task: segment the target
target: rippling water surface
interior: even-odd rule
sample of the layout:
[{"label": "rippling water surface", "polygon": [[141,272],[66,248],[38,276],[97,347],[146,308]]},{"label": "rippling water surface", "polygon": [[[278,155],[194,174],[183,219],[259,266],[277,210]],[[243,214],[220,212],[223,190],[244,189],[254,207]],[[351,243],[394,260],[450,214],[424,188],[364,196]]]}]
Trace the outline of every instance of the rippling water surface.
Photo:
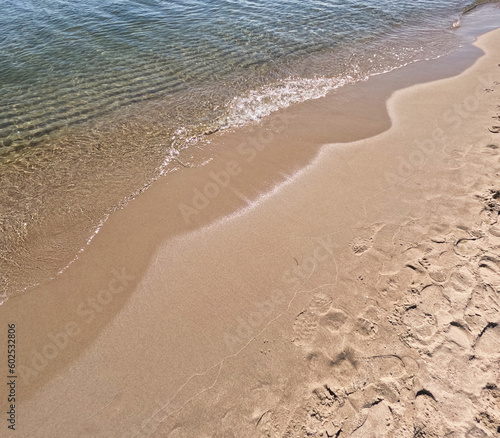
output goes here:
[{"label": "rippling water surface", "polygon": [[468,0],[341,0],[322,1],[276,0],[94,0],[78,1],[56,0],[4,0],[0,17],[0,256],[3,290],[17,290],[44,278],[43,263],[55,260],[79,243],[67,240],[72,229],[80,227],[92,231],[106,213],[127,200],[164,171],[168,158],[203,134],[254,121],[290,104],[322,96],[334,88],[420,60],[436,57],[455,49],[459,42],[452,28]]}]

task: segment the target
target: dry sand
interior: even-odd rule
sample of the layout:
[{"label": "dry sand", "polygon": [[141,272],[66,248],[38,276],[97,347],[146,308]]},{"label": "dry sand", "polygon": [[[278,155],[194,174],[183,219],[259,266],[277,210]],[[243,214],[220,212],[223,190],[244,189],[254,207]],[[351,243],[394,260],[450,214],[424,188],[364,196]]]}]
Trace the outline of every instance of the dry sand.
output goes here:
[{"label": "dry sand", "polygon": [[[17,425],[13,437],[300,437],[304,436],[343,437],[484,437],[497,435],[500,427],[500,224],[500,133],[490,132],[500,125],[500,29],[482,36],[476,45],[486,53],[459,76],[405,88],[393,94],[386,104],[392,125],[382,113],[363,112],[338,142],[314,147],[333,134],[327,130],[312,133],[299,111],[309,112],[307,105],[274,118],[274,132],[267,121],[252,131],[221,134],[210,146],[233,144],[206,166],[193,168],[189,183],[174,174],[156,184],[121,211],[113,215],[80,258],[52,282],[10,300],[2,308],[1,365],[6,369],[6,323],[17,324]],[[284,168],[279,156],[288,141],[298,146],[290,149],[294,164]],[[215,196],[193,206],[194,187]],[[209,173],[225,170],[216,189]],[[257,178],[248,176],[257,162],[262,164]],[[1,411],[7,412],[6,396],[1,398]],[[185,192],[168,190],[185,184]],[[263,193],[264,187],[278,183],[273,190]]]}]

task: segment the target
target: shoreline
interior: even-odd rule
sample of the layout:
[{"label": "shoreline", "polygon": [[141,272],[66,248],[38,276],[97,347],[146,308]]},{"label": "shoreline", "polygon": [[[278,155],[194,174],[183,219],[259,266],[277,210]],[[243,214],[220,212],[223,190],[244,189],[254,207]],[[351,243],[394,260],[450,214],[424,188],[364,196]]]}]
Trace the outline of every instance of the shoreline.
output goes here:
[{"label": "shoreline", "polygon": [[[128,158],[122,167],[110,159],[102,163],[108,176],[99,179],[107,195],[91,197],[92,189],[85,181],[84,175],[78,184],[68,183],[67,200],[64,193],[64,182],[61,193],[56,192],[39,196],[34,188],[42,185],[37,180],[39,172],[32,172],[34,180],[27,174],[24,186],[21,181],[11,184],[18,187],[18,203],[22,198],[22,193],[38,202],[43,198],[45,207],[55,205],[56,211],[42,208],[34,217],[21,219],[17,215],[15,195],[7,195],[7,210],[12,209],[12,218],[17,217],[16,221],[3,221],[6,228],[4,244],[5,277],[0,284],[2,296],[12,296],[42,285],[56,276],[74,262],[92,239],[108,215],[125,205],[150,187],[158,178],[158,169],[148,175],[147,184],[136,184],[135,177],[130,179],[131,171],[125,171],[125,167],[133,165],[130,153],[123,151]],[[383,119],[384,106],[382,102],[387,99],[391,89],[385,85],[386,95],[377,92],[376,85],[367,86],[364,92],[369,94],[376,93],[369,101],[373,111],[381,112],[378,122],[364,113],[361,93],[364,88],[355,84],[344,91],[329,93],[339,102],[325,105],[326,111],[333,111],[334,117],[343,117],[344,123],[338,123],[337,132],[343,134],[349,130],[356,131],[354,123],[350,121],[349,112],[359,118],[359,122],[372,124],[370,128],[362,128],[367,136],[387,128],[387,116]],[[307,139],[313,143],[311,152],[300,151],[298,157],[288,157],[289,150],[283,146],[283,157],[275,157],[279,161],[276,171],[270,169],[268,174],[271,181],[266,185],[260,185],[255,194],[266,191],[279,179],[278,174],[291,172],[306,165],[313,157],[320,144],[331,141],[350,141],[358,137],[356,132],[352,138],[319,137]],[[187,170],[181,167],[201,166],[203,162],[213,159],[220,151],[205,144],[213,141],[221,143],[217,134],[204,138],[199,144],[182,151],[182,157],[173,159],[174,168],[183,173]],[[464,27],[452,32],[461,34],[459,39],[467,43],[475,35],[494,25],[495,9],[491,6],[485,6],[482,12],[464,17]],[[103,158],[100,142],[107,142],[99,133],[105,121],[96,122],[74,133],[73,143],[80,145],[88,152],[87,160],[93,155]],[[415,81],[438,79],[441,74],[450,76],[464,69],[466,65],[444,66],[441,73],[436,72],[437,76],[427,75],[427,68],[410,67],[408,71],[414,71]],[[127,131],[127,119],[133,119],[132,123],[140,123],[134,117],[133,112],[141,113],[148,110],[140,105],[133,110],[118,114],[107,122],[117,126],[118,131]],[[241,131],[240,136],[249,135],[258,130],[261,122],[245,127],[234,127],[229,131]],[[149,156],[144,141],[139,139],[139,133],[130,133],[130,141],[137,144],[137,150],[143,150],[144,156]],[[68,164],[72,159],[78,161],[75,156],[54,152],[53,161]],[[48,179],[56,181],[57,166],[53,166],[45,174]],[[361,101],[344,109],[342,99],[348,102],[351,96]],[[128,135],[124,132],[115,139],[117,143],[123,143]],[[91,141],[85,132],[89,130],[99,135]],[[80,165],[90,169],[97,163],[85,162]],[[327,134],[329,130],[317,125],[312,127]],[[400,82],[392,90],[411,84]],[[319,111],[318,106],[313,104],[308,107],[313,111]],[[160,102],[157,108],[149,111],[163,111]],[[157,124],[163,125],[162,116],[158,116]],[[137,169],[137,175],[143,175],[144,168]],[[156,147],[156,141],[153,137],[150,147]],[[232,209],[224,209],[220,214],[226,214]],[[272,123],[265,122],[269,129],[273,129]],[[127,183],[119,183],[125,175]],[[53,204],[53,199],[60,199],[60,203]],[[286,115],[290,112],[285,110],[278,113]],[[200,151],[200,145],[206,147],[206,151]],[[30,226],[32,218],[37,225]],[[260,172],[260,168],[255,164],[256,172]],[[300,118],[305,113],[298,111]],[[69,132],[68,140],[71,144],[71,136]],[[213,215],[205,220],[213,220]],[[488,9],[493,13],[487,16]],[[25,163],[29,168],[29,160]],[[225,131],[218,134],[226,135]],[[56,143],[55,150],[59,149]]]},{"label": "shoreline", "polygon": [[[315,346],[316,337],[339,336],[336,327],[362,311],[367,322],[376,317],[364,315],[375,298],[365,277],[373,280],[373,271],[351,272],[361,256],[385,273],[384,263],[394,264],[392,242],[405,221],[414,221],[431,213],[423,200],[440,210],[438,182],[442,181],[440,172],[453,176],[468,153],[461,145],[448,161],[429,158],[444,151],[431,145],[442,144],[445,137],[453,145],[461,140],[452,127],[469,123],[467,134],[474,140],[471,149],[488,139],[484,116],[493,109],[476,110],[468,119],[452,112],[445,136],[437,130],[435,114],[444,114],[478,87],[471,77],[492,67],[499,30],[480,37],[480,45],[489,47],[485,54],[460,75],[399,90],[387,100],[392,124],[380,110],[380,97],[393,92],[377,85],[378,95],[364,94],[368,88],[388,80],[380,76],[359,86],[357,95],[345,86],[343,101],[341,91],[320,101],[304,103],[285,112],[295,117],[271,116],[257,128],[215,135],[210,147],[224,148],[223,159],[193,171],[190,185],[172,173],[110,218],[92,244],[66,272],[48,284],[6,302],[1,320],[8,316],[21,326],[19,356],[30,359],[19,364],[34,371],[23,391],[24,402],[19,407],[32,415],[21,428],[45,424],[41,437],[78,430],[104,437],[111,429],[119,437],[124,430],[158,429],[158,433],[175,433],[158,419],[183,407],[194,397],[201,400],[217,382],[221,391],[238,376],[238,385],[259,381],[268,391],[254,392],[258,405],[273,405],[268,394],[279,395],[270,376],[274,367],[299,378],[304,355],[319,376],[325,375],[320,352],[329,346],[324,339]],[[199,229],[189,234],[172,232],[168,205],[162,204],[171,185],[184,186],[169,205],[183,205],[192,190],[209,184],[214,195],[214,184],[230,188],[230,196],[215,194],[202,210],[209,227],[180,222],[183,230]],[[249,203],[265,188],[280,182],[272,179],[281,170],[286,185],[235,220],[213,221]],[[70,392],[66,399],[58,399],[59,430],[44,420],[44,410],[63,389]],[[58,342],[65,347],[51,351],[56,356],[38,369],[33,365],[33,351]],[[312,308],[328,326],[316,333],[317,320],[302,320],[296,315],[309,314],[310,290],[321,292]],[[348,352],[361,348],[359,342],[376,342],[368,322],[367,334],[347,349],[339,363],[352,365]],[[404,185],[408,180],[417,179],[429,159],[436,169],[420,187]],[[419,359],[402,344],[395,354],[409,370]],[[339,282],[362,289],[353,295],[325,293],[324,288],[338,287]],[[241,179],[241,152],[260,171]],[[407,105],[409,100],[436,103],[428,112]],[[484,86],[494,91],[480,95],[486,105],[498,89],[488,77]],[[408,176],[398,168],[401,155],[414,167]],[[380,321],[378,331],[395,343],[395,335]],[[279,354],[266,361],[262,358],[269,342]],[[198,415],[207,405],[192,403],[186,411]],[[459,198],[459,183],[446,192],[454,202]],[[253,363],[263,375],[241,373]],[[287,368],[280,356],[293,359],[298,369]],[[408,193],[418,201],[415,205],[397,197]],[[414,141],[421,141],[420,155],[412,157]],[[153,373],[136,375],[144,361]],[[214,419],[227,407],[216,405],[211,412]],[[457,63],[474,59],[478,52],[474,49],[469,59],[458,55]],[[429,274],[441,288],[440,272]],[[236,396],[245,394],[243,389],[234,396],[243,413],[246,409]],[[279,160],[286,149],[291,166]],[[386,254],[381,268],[375,254]],[[347,108],[358,106],[357,120]],[[439,91],[446,97],[436,102],[433,98]],[[295,392],[291,386],[278,377],[276,381]],[[145,333],[151,334],[146,346],[141,341]],[[460,179],[470,184],[470,175],[464,173]],[[418,73],[430,71],[430,60]],[[262,319],[259,325],[251,318],[254,313]],[[322,311],[334,302],[336,311]],[[201,426],[194,421],[187,433]],[[170,232],[177,237],[159,241]],[[400,83],[409,79],[398,70],[400,78]],[[478,126],[483,126],[485,133],[475,134]],[[284,419],[272,419],[271,424],[281,424]],[[294,342],[286,343],[292,330]],[[134,409],[140,399],[142,412]],[[383,195],[393,189],[394,198]],[[393,291],[397,299],[401,299],[401,291]],[[465,201],[474,210],[473,200]],[[463,221],[471,215],[466,209]],[[376,101],[366,104],[367,96]],[[268,296],[271,290],[282,292]],[[365,331],[355,325],[353,331]],[[334,122],[344,129],[336,130]]]}]

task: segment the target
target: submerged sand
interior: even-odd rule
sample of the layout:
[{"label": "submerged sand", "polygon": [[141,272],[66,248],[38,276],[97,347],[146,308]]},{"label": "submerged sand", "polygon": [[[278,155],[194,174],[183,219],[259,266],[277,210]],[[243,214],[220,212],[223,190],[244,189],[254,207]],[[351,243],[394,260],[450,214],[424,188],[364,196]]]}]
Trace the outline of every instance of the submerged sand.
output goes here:
[{"label": "submerged sand", "polygon": [[[329,129],[308,131],[314,118],[293,117],[295,112],[283,113],[275,126],[264,123],[253,131],[223,134],[209,146],[230,145],[214,164],[195,168],[185,190],[172,199],[169,187],[182,184],[172,174],[112,216],[79,259],[51,283],[9,300],[2,308],[1,322],[17,324],[18,418],[16,435],[30,437],[147,437],[300,437],[305,436],[468,437],[495,436],[500,428],[500,253],[500,136],[494,127],[500,125],[500,34],[498,30],[481,36],[476,45],[486,53],[459,76],[405,88],[393,94],[387,102],[390,124],[383,114],[362,113],[338,143],[328,143]],[[294,163],[275,181],[271,177],[280,166],[279,155],[272,155],[272,147],[280,149],[293,142]],[[323,143],[312,162],[302,149]],[[337,116],[327,103],[316,102],[316,110],[330,108],[325,118]],[[263,163],[258,178],[247,177],[256,163]],[[6,352],[6,336],[2,336],[1,352]],[[272,191],[262,191],[269,184],[278,183]],[[5,396],[0,409],[8,409]]]}]

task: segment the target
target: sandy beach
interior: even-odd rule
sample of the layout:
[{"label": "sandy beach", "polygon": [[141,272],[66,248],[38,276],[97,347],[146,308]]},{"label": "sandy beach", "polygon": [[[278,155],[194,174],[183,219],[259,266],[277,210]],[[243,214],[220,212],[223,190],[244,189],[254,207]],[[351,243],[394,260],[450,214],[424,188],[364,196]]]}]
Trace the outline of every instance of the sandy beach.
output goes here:
[{"label": "sandy beach", "polygon": [[[500,29],[481,35],[474,45],[440,60],[419,63],[342,89],[322,99],[301,103],[266,118],[260,123],[211,135],[198,153],[186,150],[178,162],[208,163],[166,175],[122,209],[112,214],[79,258],[53,280],[8,300],[2,307],[0,361],[7,373],[7,324],[16,325],[16,428],[14,437],[481,437],[498,436],[500,423]],[[2,413],[10,410],[6,396],[1,399]]]}]

